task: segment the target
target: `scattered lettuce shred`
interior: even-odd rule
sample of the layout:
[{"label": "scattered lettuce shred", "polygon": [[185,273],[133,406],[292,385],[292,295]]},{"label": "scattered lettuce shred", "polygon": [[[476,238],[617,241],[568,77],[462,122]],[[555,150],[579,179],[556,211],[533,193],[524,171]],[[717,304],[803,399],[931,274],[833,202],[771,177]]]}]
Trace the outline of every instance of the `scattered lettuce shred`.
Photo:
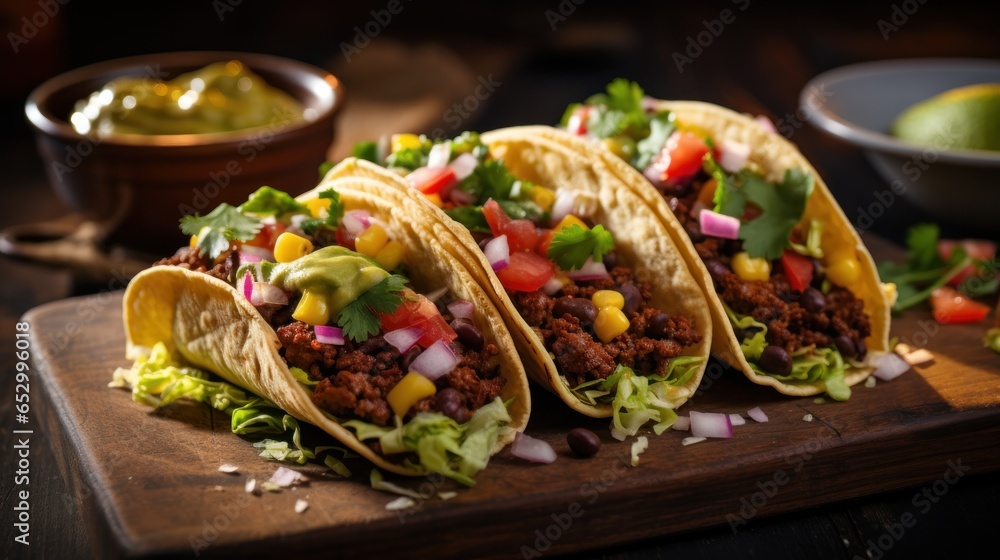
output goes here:
[{"label": "scattered lettuce shred", "polygon": [[759,375],[769,376],[791,384],[823,381],[828,396],[838,401],[847,401],[852,393],[845,381],[845,373],[850,366],[835,346],[820,348],[811,345],[801,348],[790,355],[792,362],[792,372],[788,375],[779,375],[765,371],[756,363],[767,344],[766,338],[767,326],[750,316],[740,316],[726,304],[725,308],[731,323],[736,331],[744,333],[744,338],[739,345],[752,369]]},{"label": "scattered lettuce shred", "polygon": [[472,477],[487,466],[491,452],[497,441],[501,424],[512,421],[503,402],[499,397],[492,402],[480,408],[467,423],[461,424],[442,414],[434,412],[426,412],[418,414],[404,425],[397,416],[397,425],[393,427],[384,427],[357,420],[347,420],[343,425],[354,430],[360,441],[378,439],[384,454],[416,453],[419,462],[406,461],[409,467],[419,470],[438,473],[467,486],[473,486],[475,482]]}]

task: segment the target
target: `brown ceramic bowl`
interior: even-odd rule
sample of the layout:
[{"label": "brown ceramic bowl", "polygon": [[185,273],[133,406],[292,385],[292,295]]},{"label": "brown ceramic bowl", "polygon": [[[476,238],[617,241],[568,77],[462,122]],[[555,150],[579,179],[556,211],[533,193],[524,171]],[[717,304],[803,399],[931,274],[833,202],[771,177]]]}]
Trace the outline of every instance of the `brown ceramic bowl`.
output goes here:
[{"label": "brown ceramic bowl", "polygon": [[[178,230],[178,219],[192,212],[206,213],[221,203],[239,204],[261,185],[269,185],[296,195],[317,185],[319,165],[324,162],[334,137],[334,120],[343,104],[344,92],[338,79],[322,69],[281,57],[237,52],[177,52],[130,57],[91,65],[54,77],[31,92],[25,111],[36,132],[38,149],[45,161],[49,180],[60,196],[79,216],[67,222],[89,224],[92,240],[102,247],[118,245],[155,254],[169,254],[186,240]],[[115,78],[128,75],[166,80],[216,61],[239,60],[273,86],[292,94],[304,107],[307,119],[291,123],[276,116],[269,126],[244,131],[213,134],[160,135],[111,135],[102,139],[78,134],[68,121],[75,103]],[[58,226],[47,225],[49,230],[34,232],[34,237],[58,237]],[[9,253],[13,240],[8,230],[4,238],[4,252]],[[74,230],[69,237],[80,238],[80,234]]]}]

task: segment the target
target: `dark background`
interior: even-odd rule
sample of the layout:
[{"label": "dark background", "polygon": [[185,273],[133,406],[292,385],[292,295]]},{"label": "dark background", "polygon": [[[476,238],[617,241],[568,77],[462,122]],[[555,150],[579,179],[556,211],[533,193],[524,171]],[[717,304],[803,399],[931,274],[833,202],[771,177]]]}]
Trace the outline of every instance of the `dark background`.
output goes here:
[{"label": "dark background", "polygon": [[[818,169],[852,221],[875,190],[886,187],[858,150],[823,134],[806,122],[794,128],[799,93],[808,80],[827,69],[870,60],[921,57],[1000,58],[998,11],[971,3],[875,1],[860,9],[830,2],[792,8],[752,1],[695,4],[573,1],[471,3],[402,1],[403,10],[382,27],[375,39],[348,62],[341,48],[389,2],[337,3],[316,0],[278,3],[209,1],[158,3],[69,1],[14,52],[11,33],[27,36],[22,18],[40,12],[39,0],[3,0],[0,13],[0,226],[56,218],[70,211],[46,183],[23,110],[26,95],[42,81],[70,68],[129,55],[180,50],[222,50],[260,52],[286,56],[329,69],[345,81],[349,101],[332,156],[342,155],[346,141],[379,133],[394,122],[371,118],[373,101],[398,108],[399,121],[421,133],[445,125],[446,108],[472,94],[480,76],[502,84],[461,125],[481,130],[516,124],[555,123],[568,102],[584,99],[620,75],[638,81],[656,98],[705,100],[794,125],[790,137]],[[726,527],[605,552],[607,558],[812,557],[839,558],[864,557],[865,539],[878,536],[912,504],[913,489],[868,499],[755,521],[734,537]],[[981,475],[962,480],[886,557],[946,556],[988,539],[989,521],[1000,498],[996,476]],[[67,296],[92,293],[101,287],[75,281],[68,273],[0,259],[4,274],[0,315],[3,347],[10,349],[15,320],[30,307]],[[931,219],[904,201],[891,207],[873,226],[872,232],[900,243],[909,224]],[[725,9],[733,10],[736,19],[680,72],[674,58]],[[4,445],[10,438],[9,357],[4,354],[4,402],[0,404]],[[59,470],[35,457],[33,480],[59,487]],[[944,224],[945,236],[964,237],[976,234],[953,224]],[[70,519],[72,514],[53,502],[50,519]],[[899,27],[884,35],[878,20],[891,22],[894,14]],[[49,527],[77,541],[73,526]],[[3,453],[5,478],[10,453]],[[74,553],[85,554],[85,542]]]}]

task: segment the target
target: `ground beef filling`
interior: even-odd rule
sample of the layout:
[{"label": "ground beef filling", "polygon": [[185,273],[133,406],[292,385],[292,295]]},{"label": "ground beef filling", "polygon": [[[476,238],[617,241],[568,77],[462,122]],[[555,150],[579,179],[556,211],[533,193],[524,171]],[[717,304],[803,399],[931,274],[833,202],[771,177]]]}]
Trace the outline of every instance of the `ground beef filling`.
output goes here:
[{"label": "ground beef filling", "polygon": [[[693,320],[687,317],[667,314],[647,305],[651,295],[649,283],[633,279],[631,268],[617,266],[611,269],[610,278],[591,281],[583,281],[567,286],[552,296],[540,291],[532,292],[508,292],[515,306],[527,323],[539,333],[545,345],[554,355],[554,359],[559,370],[573,387],[589,380],[608,378],[620,363],[646,374],[661,374],[666,372],[670,359],[681,355],[686,347],[699,343],[703,336],[695,327]],[[629,330],[605,344],[594,334],[592,317],[588,315],[579,300],[589,300],[597,290],[615,290],[632,295],[626,298],[625,313],[630,322]],[[556,309],[569,311],[556,315]]]},{"label": "ground beef filling", "polygon": [[[317,343],[311,326],[297,320],[275,329],[281,344],[280,352],[288,364],[305,370],[311,379],[318,380],[311,397],[314,404],[335,416],[359,419],[383,426],[391,423],[393,412],[385,398],[404,375],[417,352],[412,350],[403,356],[379,335],[359,344],[347,341],[342,347]],[[456,341],[450,347],[460,358],[460,363],[454,370],[436,381],[437,394],[418,401],[410,410],[404,420],[420,412],[434,411],[443,413],[461,423],[467,421],[476,410],[495,399],[502,391],[505,380],[499,373],[499,366],[495,358],[500,352],[495,344],[487,343],[477,352]]]},{"label": "ground beef filling", "polygon": [[238,253],[231,251],[225,251],[215,259],[200,255],[199,249],[190,247],[182,247],[171,257],[162,259],[154,263],[153,266],[168,265],[204,273],[227,282],[231,282],[231,276],[238,267]]},{"label": "ground beef filling", "polygon": [[[750,316],[769,327],[765,338],[769,344],[781,347],[788,352],[793,352],[805,346],[828,347],[834,345],[839,337],[846,337],[858,351],[858,357],[863,357],[864,339],[871,334],[870,322],[861,302],[850,290],[833,285],[826,294],[819,293],[823,300],[823,306],[812,305],[810,310],[802,305],[803,294],[791,289],[780,266],[772,266],[772,275],[768,281],[745,281],[731,271],[731,257],[742,250],[742,241],[702,236],[697,223],[690,213],[702,185],[703,178],[674,194],[663,192],[675,215],[689,234],[697,252],[709,269],[720,297],[737,314]],[[818,263],[814,268],[813,291],[818,292],[824,277]],[[726,267],[724,271],[712,263],[720,263]],[[793,232],[793,238],[803,232]]]}]

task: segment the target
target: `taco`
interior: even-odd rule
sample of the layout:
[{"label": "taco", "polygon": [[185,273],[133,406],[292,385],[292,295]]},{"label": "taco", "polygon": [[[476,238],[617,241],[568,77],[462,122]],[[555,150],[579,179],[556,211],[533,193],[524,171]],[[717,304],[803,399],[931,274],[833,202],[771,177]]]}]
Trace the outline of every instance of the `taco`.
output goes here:
[{"label": "taco", "polygon": [[[414,218],[396,195],[370,179],[345,177],[325,180],[317,188],[296,198],[264,186],[239,207],[223,204],[207,215],[183,218],[182,230],[192,236],[191,245],[133,278],[123,298],[128,357],[141,358],[158,344],[170,354],[171,362],[201,368],[261,398],[249,408],[281,411],[295,420],[276,421],[277,425],[298,420],[315,425],[379,467],[407,476],[437,472],[470,486],[489,458],[525,427],[531,405],[527,379],[499,312],[468,270],[449,251],[439,223]],[[233,414],[233,431],[249,414]],[[132,378],[133,391],[145,391],[142,380]],[[204,394],[202,382],[190,395]],[[160,390],[165,394],[175,394],[173,387]]]},{"label": "taco", "polygon": [[388,152],[380,155],[374,143],[359,144],[355,156],[375,161],[386,169],[360,159],[348,159],[327,175],[377,178],[412,200],[414,219],[434,219],[446,226],[456,241],[453,255],[477,275],[505,319],[531,378],[564,400],[573,409],[591,417],[612,417],[612,434],[622,440],[650,420],[659,434],[676,420],[675,409],[693,395],[703,375],[711,344],[711,319],[706,300],[675,245],[651,209],[599,160],[550,140],[520,134],[516,128],[482,134],[466,133],[452,140],[435,141],[410,134],[394,135]]},{"label": "taco", "polygon": [[[568,108],[561,123],[573,137],[558,136],[565,145],[594,153],[640,196],[666,225],[709,298],[715,324],[714,353],[756,383],[770,386],[785,394],[803,396],[826,392],[837,401],[850,398],[850,387],[870,376],[875,356],[888,350],[889,306],[871,255],[814,168],[790,142],[752,118],[709,103],[686,101],[659,101],[645,97],[639,85],[616,79],[605,93]],[[544,127],[525,132],[547,138],[554,136]]]}]

